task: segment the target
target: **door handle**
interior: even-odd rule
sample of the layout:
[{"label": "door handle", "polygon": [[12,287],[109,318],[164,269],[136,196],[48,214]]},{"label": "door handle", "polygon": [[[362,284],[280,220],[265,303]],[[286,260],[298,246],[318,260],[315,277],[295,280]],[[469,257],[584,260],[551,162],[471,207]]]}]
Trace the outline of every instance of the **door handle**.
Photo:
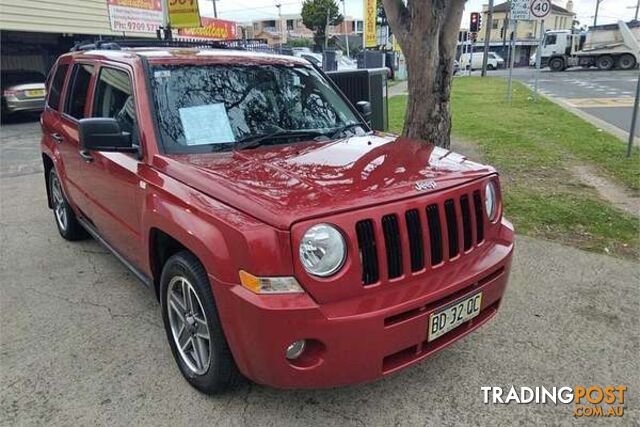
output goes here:
[{"label": "door handle", "polygon": [[54,133],[50,135],[58,144],[62,143],[64,140],[64,139],[61,135],[57,133]]},{"label": "door handle", "polygon": [[87,163],[89,163],[93,161],[93,157],[90,154],[88,150],[80,150],[79,153],[80,157]]}]

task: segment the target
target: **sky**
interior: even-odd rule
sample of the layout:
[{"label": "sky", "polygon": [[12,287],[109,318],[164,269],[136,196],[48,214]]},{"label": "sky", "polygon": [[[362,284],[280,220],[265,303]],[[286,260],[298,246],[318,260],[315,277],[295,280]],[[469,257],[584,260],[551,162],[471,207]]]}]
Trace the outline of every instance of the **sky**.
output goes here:
[{"label": "sky", "polygon": [[[302,0],[217,0],[218,18],[243,22],[258,19],[276,18],[278,14],[277,3],[281,4],[282,14],[295,14],[300,13]],[[629,20],[633,19],[638,0],[601,0],[598,20],[598,24],[613,23],[622,20]],[[577,18],[583,26],[592,23],[597,0],[574,0],[574,10],[577,14]],[[345,0],[346,14],[357,18],[363,18],[363,0]],[[488,0],[468,0],[462,22],[463,27],[468,27],[469,13],[482,10],[482,4],[488,3]],[[203,16],[213,16],[213,0],[199,0],[200,9]],[[567,0],[552,0],[555,4],[564,7]],[[502,0],[495,0],[495,4],[501,4]]]}]

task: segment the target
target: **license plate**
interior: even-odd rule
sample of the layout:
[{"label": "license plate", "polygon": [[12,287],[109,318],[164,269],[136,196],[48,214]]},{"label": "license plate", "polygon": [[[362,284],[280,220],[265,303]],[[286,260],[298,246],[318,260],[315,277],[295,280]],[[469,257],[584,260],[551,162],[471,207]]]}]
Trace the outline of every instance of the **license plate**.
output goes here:
[{"label": "license plate", "polygon": [[43,97],[45,94],[45,90],[41,89],[39,90],[27,90],[25,91],[25,95],[28,97]]},{"label": "license plate", "polygon": [[452,330],[467,321],[477,316],[480,312],[482,297],[482,292],[456,302],[442,309],[431,314],[429,319],[428,342],[432,341]]}]

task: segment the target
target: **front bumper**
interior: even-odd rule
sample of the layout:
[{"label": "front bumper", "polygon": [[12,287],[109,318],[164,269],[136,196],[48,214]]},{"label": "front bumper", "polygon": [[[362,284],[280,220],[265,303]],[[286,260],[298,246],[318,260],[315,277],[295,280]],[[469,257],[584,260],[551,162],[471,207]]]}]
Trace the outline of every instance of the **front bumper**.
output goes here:
[{"label": "front bumper", "polygon": [[[413,364],[456,341],[482,325],[496,314],[508,281],[513,247],[513,234],[511,228],[505,225],[502,234],[505,238],[479,248],[473,256],[445,266],[433,273],[428,280],[406,281],[373,294],[334,303],[317,305],[308,294],[266,296],[256,295],[239,285],[220,283],[210,276],[226,337],[238,367],[245,376],[258,383],[280,388],[320,388],[352,384],[376,380]],[[427,327],[430,314],[452,302],[479,292],[483,292],[481,311],[479,315],[432,342],[427,343]],[[312,340],[301,359],[293,362],[285,359],[285,351],[288,345],[299,339]]]}]

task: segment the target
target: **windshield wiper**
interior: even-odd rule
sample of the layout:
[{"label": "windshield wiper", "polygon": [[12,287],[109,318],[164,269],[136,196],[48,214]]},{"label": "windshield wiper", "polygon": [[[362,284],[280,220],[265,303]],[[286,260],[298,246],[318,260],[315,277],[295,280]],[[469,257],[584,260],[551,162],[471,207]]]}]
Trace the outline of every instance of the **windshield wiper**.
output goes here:
[{"label": "windshield wiper", "polygon": [[256,148],[265,144],[266,141],[276,139],[290,137],[315,137],[325,135],[324,133],[318,131],[304,130],[291,130],[282,129],[263,135],[248,138],[237,142],[235,148],[235,149],[240,150]]},{"label": "windshield wiper", "polygon": [[356,127],[360,127],[364,130],[366,131],[366,128],[364,124],[359,122],[355,122],[357,123],[351,123],[344,126],[335,130],[329,137],[332,139],[336,138],[339,134],[346,132],[346,131]]}]

